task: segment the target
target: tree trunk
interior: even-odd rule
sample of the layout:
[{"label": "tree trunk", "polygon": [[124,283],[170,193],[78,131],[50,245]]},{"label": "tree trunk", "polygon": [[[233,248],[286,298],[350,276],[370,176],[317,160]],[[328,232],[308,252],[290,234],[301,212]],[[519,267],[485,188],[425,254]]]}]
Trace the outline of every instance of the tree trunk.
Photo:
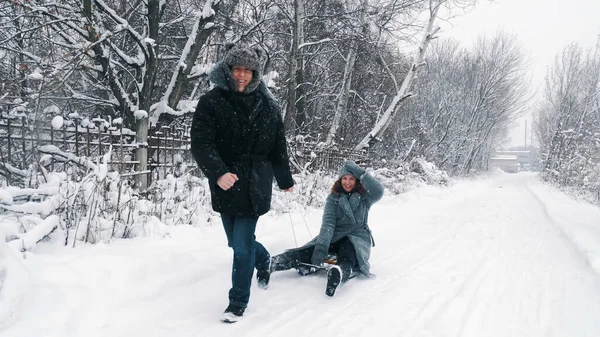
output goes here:
[{"label": "tree trunk", "polygon": [[[302,19],[304,12],[304,0],[294,0],[295,23],[292,28],[293,34],[291,50],[288,71],[289,75],[287,100],[285,117],[284,118],[284,128],[288,133],[293,135],[299,126],[296,122],[297,108],[296,104],[298,95],[298,76],[297,78],[299,55],[299,47],[303,42],[303,23]],[[293,125],[294,122],[297,125]]]},{"label": "tree trunk", "polygon": [[295,108],[296,114],[295,121],[297,126],[297,131],[302,133],[306,131],[306,121],[307,117],[306,114],[306,96],[305,98],[306,93],[305,86],[303,86],[304,80],[304,70],[305,62],[303,56],[300,56],[298,62],[298,67],[296,73],[296,104]]},{"label": "tree trunk", "polygon": [[341,91],[339,95],[334,115],[330,129],[326,139],[326,144],[330,145],[334,143],[341,120],[343,114],[345,114],[347,110],[349,95],[357,52],[357,41],[356,39],[352,41],[345,65]]},{"label": "tree trunk", "polygon": [[[148,134],[149,122],[147,112],[149,112],[158,66],[158,46],[156,41],[158,41],[160,13],[160,0],[148,0],[148,36],[153,41],[147,41],[148,57],[146,60],[146,71],[144,76],[142,89],[139,99],[139,105],[140,109],[146,111],[146,114],[139,119],[136,124],[136,141],[138,144],[135,154],[137,162],[137,172],[146,172],[148,169]],[[148,187],[148,175],[144,173],[136,175],[136,184],[139,189],[143,190]]]}]

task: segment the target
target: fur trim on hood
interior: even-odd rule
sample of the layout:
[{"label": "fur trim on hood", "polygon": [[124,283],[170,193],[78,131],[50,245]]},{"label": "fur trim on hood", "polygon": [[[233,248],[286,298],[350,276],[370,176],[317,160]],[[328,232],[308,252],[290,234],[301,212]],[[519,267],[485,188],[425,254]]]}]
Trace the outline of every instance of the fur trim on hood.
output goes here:
[{"label": "fur trim on hood", "polygon": [[237,84],[234,80],[231,73],[231,68],[236,65],[247,67],[253,70],[253,74],[252,79],[243,92],[248,93],[252,92],[258,88],[262,77],[267,60],[267,56],[265,51],[258,47],[246,47],[226,42],[225,46],[227,53],[222,61],[218,62],[210,73],[209,78],[215,85],[225,90],[232,91],[237,91]]},{"label": "fur trim on hood", "polygon": [[[216,63],[209,75],[209,79],[215,86],[224,90],[237,92],[231,88],[237,88],[237,85],[233,79],[231,73],[229,66],[222,61]],[[259,78],[255,78],[254,75],[251,83],[246,88],[245,93],[249,93],[257,90],[265,95],[271,105],[279,107],[279,104],[264,82]],[[251,89],[250,86],[254,86]]]}]

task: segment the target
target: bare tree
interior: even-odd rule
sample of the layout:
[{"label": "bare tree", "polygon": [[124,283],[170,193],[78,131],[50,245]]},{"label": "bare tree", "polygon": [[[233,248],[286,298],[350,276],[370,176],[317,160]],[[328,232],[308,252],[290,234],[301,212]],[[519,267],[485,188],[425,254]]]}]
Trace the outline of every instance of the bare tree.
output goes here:
[{"label": "bare tree", "polygon": [[379,138],[380,138],[392,121],[394,116],[398,110],[398,104],[413,95],[409,91],[411,83],[418,69],[423,63],[424,57],[430,42],[434,39],[439,27],[435,26],[435,20],[437,19],[438,13],[441,7],[446,1],[442,0],[430,0],[429,15],[429,19],[425,27],[423,37],[408,71],[399,89],[394,98],[387,108],[380,120],[355,148],[358,150],[366,148],[372,145]]},{"label": "bare tree", "polygon": [[415,89],[421,94],[406,102],[388,134],[394,141],[389,147],[401,150],[394,156],[403,160],[408,157],[421,156],[436,163],[451,173],[465,174],[486,168],[487,160],[493,149],[502,144],[511,126],[512,121],[523,112],[524,103],[528,100],[526,74],[526,58],[514,36],[500,32],[491,37],[482,36],[474,50],[463,49],[457,42],[445,40],[433,43],[428,56],[428,67],[420,76],[420,81],[416,82]]},{"label": "bare tree", "polygon": [[292,29],[291,50],[289,55],[288,76],[289,76],[287,84],[288,88],[287,93],[287,99],[286,110],[284,120],[284,127],[288,132],[292,132],[295,128],[292,127],[292,121],[296,121],[296,128],[301,126],[302,123],[297,123],[297,108],[296,108],[298,97],[298,78],[302,78],[302,69],[303,61],[300,53],[300,49],[304,42],[304,24],[303,24],[305,13],[304,6],[304,0],[293,0],[293,18],[290,18],[292,22]]},{"label": "bare tree", "polygon": [[352,39],[346,59],[341,86],[341,89],[337,101],[331,126],[326,138],[325,144],[331,144],[333,143],[340,124],[341,117],[347,110],[349,94],[351,86],[353,73],[355,69],[355,65],[357,54],[358,44],[360,35],[364,36],[367,32],[366,13],[369,5],[368,0],[362,0],[360,5],[359,12],[358,24],[360,28],[360,33],[356,37]]},{"label": "bare tree", "polygon": [[[164,106],[176,104],[180,99],[195,61],[207,38],[214,29],[212,23],[219,0],[207,0],[200,11],[192,7],[172,9],[167,1],[154,0],[129,2],[125,1],[85,0],[79,2],[67,0],[60,2],[38,0],[25,2],[15,1],[11,6],[28,14],[16,19],[20,22],[30,22],[32,28],[14,27],[14,33],[6,37],[1,48],[13,54],[28,58],[40,68],[48,70],[38,76],[42,84],[49,80],[53,81],[52,90],[44,90],[43,95],[37,95],[37,101],[64,99],[82,102],[83,110],[93,114],[98,112],[88,106],[92,104],[110,108],[102,111],[102,117],[114,118],[121,117],[128,127],[135,128],[137,141],[136,159],[139,163],[138,171],[146,172],[148,155],[147,142],[149,124],[148,113],[161,95],[163,85],[158,83],[159,74],[169,68],[174,74],[168,86],[164,85],[166,96]],[[19,36],[28,30],[32,37],[43,37],[53,58],[48,58],[42,51],[26,45],[18,46]],[[182,44],[172,39],[171,33],[179,34],[186,31],[185,25],[177,25],[187,17],[195,15],[196,21],[188,43]],[[146,186],[145,175],[138,175],[140,186]],[[152,109],[156,120],[165,110]],[[168,66],[178,60],[176,68]],[[65,102],[62,106],[68,106],[71,102]],[[54,55],[65,55],[64,59]]]},{"label": "bare tree", "polygon": [[565,48],[561,54],[556,57],[554,65],[547,73],[544,94],[544,99],[535,117],[536,136],[540,144],[542,155],[543,177],[548,180],[564,186],[575,186],[584,188],[597,193],[600,187],[600,176],[597,172],[600,165],[600,148],[599,144],[600,120],[600,58],[598,46],[594,50],[584,51],[576,44],[571,44]]}]

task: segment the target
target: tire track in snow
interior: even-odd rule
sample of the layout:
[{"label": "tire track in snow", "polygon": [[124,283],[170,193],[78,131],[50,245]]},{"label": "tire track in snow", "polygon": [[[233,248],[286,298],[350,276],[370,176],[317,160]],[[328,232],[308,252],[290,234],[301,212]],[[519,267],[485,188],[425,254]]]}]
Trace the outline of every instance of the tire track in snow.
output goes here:
[{"label": "tire track in snow", "polygon": [[[444,316],[451,316],[458,320],[459,324],[452,329],[455,333],[447,335],[464,336],[472,325],[482,325],[481,320],[473,316],[487,316],[485,308],[491,307],[497,300],[499,291],[503,285],[497,280],[501,273],[495,269],[500,265],[505,264],[505,271],[512,273],[515,267],[499,258],[489,259],[492,251],[496,257],[502,253],[502,242],[488,242],[483,255],[469,272],[461,277],[461,281],[450,286],[440,289],[442,296],[439,291],[432,293],[424,303],[416,317],[416,322],[405,336],[415,336],[432,326]],[[490,207],[479,207],[476,195],[471,203],[479,210],[468,216],[471,223],[484,223],[473,227],[471,235],[486,238],[495,235],[501,237],[512,234],[507,232],[509,226],[504,225],[501,221],[493,233],[485,223],[485,219],[490,218],[490,214],[482,214],[491,210],[497,209],[492,215],[504,218],[506,222],[511,222],[513,217],[502,213],[504,202],[501,197],[497,198],[498,202]],[[515,275],[511,275],[512,280],[519,280],[522,276],[523,269]],[[459,269],[456,265],[449,267],[450,272],[453,268]],[[451,245],[442,243],[445,249]],[[432,255],[443,256],[444,252]],[[521,307],[516,306],[517,311],[522,311]],[[446,255],[452,255],[449,250]],[[439,267],[445,264],[440,262]],[[536,250],[539,251],[539,244]],[[489,199],[494,199],[495,195]],[[448,326],[444,329],[448,331]],[[435,331],[432,335],[436,335]]]},{"label": "tire track in snow", "polygon": [[[445,252],[452,243],[450,239],[455,237],[462,226],[462,225],[453,220],[453,224],[438,232],[434,237],[429,237],[423,242],[418,242],[398,251],[397,255],[406,256],[416,256],[418,252],[427,251],[425,254],[418,254],[419,258],[415,261],[404,267],[401,273],[396,274],[387,279],[388,283],[394,282],[400,279],[405,278],[417,272],[420,268],[437,259]],[[394,256],[386,256],[377,260],[377,263],[389,264],[398,260],[395,254]],[[380,285],[384,286],[385,284]]]},{"label": "tire track in snow", "polygon": [[570,249],[578,258],[581,261],[588,267],[589,267],[591,271],[595,272],[594,268],[590,263],[589,259],[585,253],[581,251],[575,243],[571,239],[564,230],[562,226],[558,224],[558,222],[550,213],[546,204],[538,195],[534,192],[529,183],[526,183],[527,190],[532,197],[536,200],[541,209],[542,209],[546,219],[548,220],[548,224],[559,234],[565,243]]},{"label": "tire track in snow", "polygon": [[[462,229],[466,226],[472,225],[472,223],[460,221],[450,218],[451,225],[445,227],[435,235],[414,243],[406,249],[400,251],[399,256],[408,253],[413,256],[423,256],[416,261],[404,267],[403,271],[387,279],[382,283],[378,283],[375,290],[383,294],[399,280],[405,279],[414,274],[420,273],[420,269],[439,269],[448,263],[442,262],[434,263],[440,260],[444,261],[444,256],[452,256],[452,246],[456,244],[454,240]],[[412,328],[406,329],[409,331],[402,334],[404,336],[410,336],[415,334],[428,324],[441,312],[445,311],[450,303],[456,295],[448,296],[448,294],[444,289],[425,295],[428,298],[421,304],[416,313],[413,313],[409,323]],[[485,255],[476,263],[477,267],[472,270],[470,276],[463,277],[463,288],[470,278],[477,274],[487,258],[487,253],[489,250],[489,246],[485,246]],[[441,214],[447,214],[449,208],[455,207],[455,201],[448,204],[444,204],[437,210],[432,210],[434,215],[437,211]],[[395,256],[388,256],[384,261],[378,260],[378,263],[391,263],[396,260]],[[439,218],[434,217],[429,221],[434,222],[440,222]],[[415,254],[421,251],[429,252],[425,254]],[[456,267],[452,264],[446,268],[452,269]],[[479,193],[475,193],[475,200]]]},{"label": "tire track in snow", "polygon": [[[452,302],[456,300],[461,293],[466,292],[473,280],[479,275],[483,275],[483,279],[486,274],[481,272],[488,257],[489,247],[488,248],[476,264],[475,268],[471,270],[470,274],[461,281],[456,290],[452,290],[434,294],[428,299],[420,309],[413,325],[408,330],[404,336],[418,336],[421,331],[426,330],[428,326],[434,324],[436,319],[448,309]],[[477,288],[481,287],[481,281],[476,281],[478,284]]]}]

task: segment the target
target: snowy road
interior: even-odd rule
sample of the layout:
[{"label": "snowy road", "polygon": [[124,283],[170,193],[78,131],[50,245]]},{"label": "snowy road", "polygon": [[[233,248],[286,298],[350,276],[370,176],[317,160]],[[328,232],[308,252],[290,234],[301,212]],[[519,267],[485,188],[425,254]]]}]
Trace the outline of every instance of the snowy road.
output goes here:
[{"label": "snowy road", "polygon": [[[69,337],[168,336],[365,336],[480,337],[539,336],[600,337],[600,209],[574,201],[541,183],[531,174],[498,174],[485,179],[458,182],[449,188],[424,187],[396,197],[387,196],[372,209],[370,221],[376,243],[371,260],[376,279],[352,279],[332,298],[325,297],[325,275],[300,276],[293,271],[274,273],[269,290],[259,290],[254,283],[250,306],[243,321],[232,325],[220,323],[219,317],[226,304],[229,285],[230,253],[220,226],[201,228],[177,227],[164,239],[139,239],[80,249],[63,249],[58,252],[30,257],[26,262],[36,289],[14,313],[8,328],[0,333],[2,337],[43,336]],[[257,236],[273,254],[295,245],[288,215],[261,218]],[[313,234],[318,233],[320,211],[314,209],[306,214],[293,212],[293,221],[300,242],[310,239],[304,223],[305,218]]]}]

